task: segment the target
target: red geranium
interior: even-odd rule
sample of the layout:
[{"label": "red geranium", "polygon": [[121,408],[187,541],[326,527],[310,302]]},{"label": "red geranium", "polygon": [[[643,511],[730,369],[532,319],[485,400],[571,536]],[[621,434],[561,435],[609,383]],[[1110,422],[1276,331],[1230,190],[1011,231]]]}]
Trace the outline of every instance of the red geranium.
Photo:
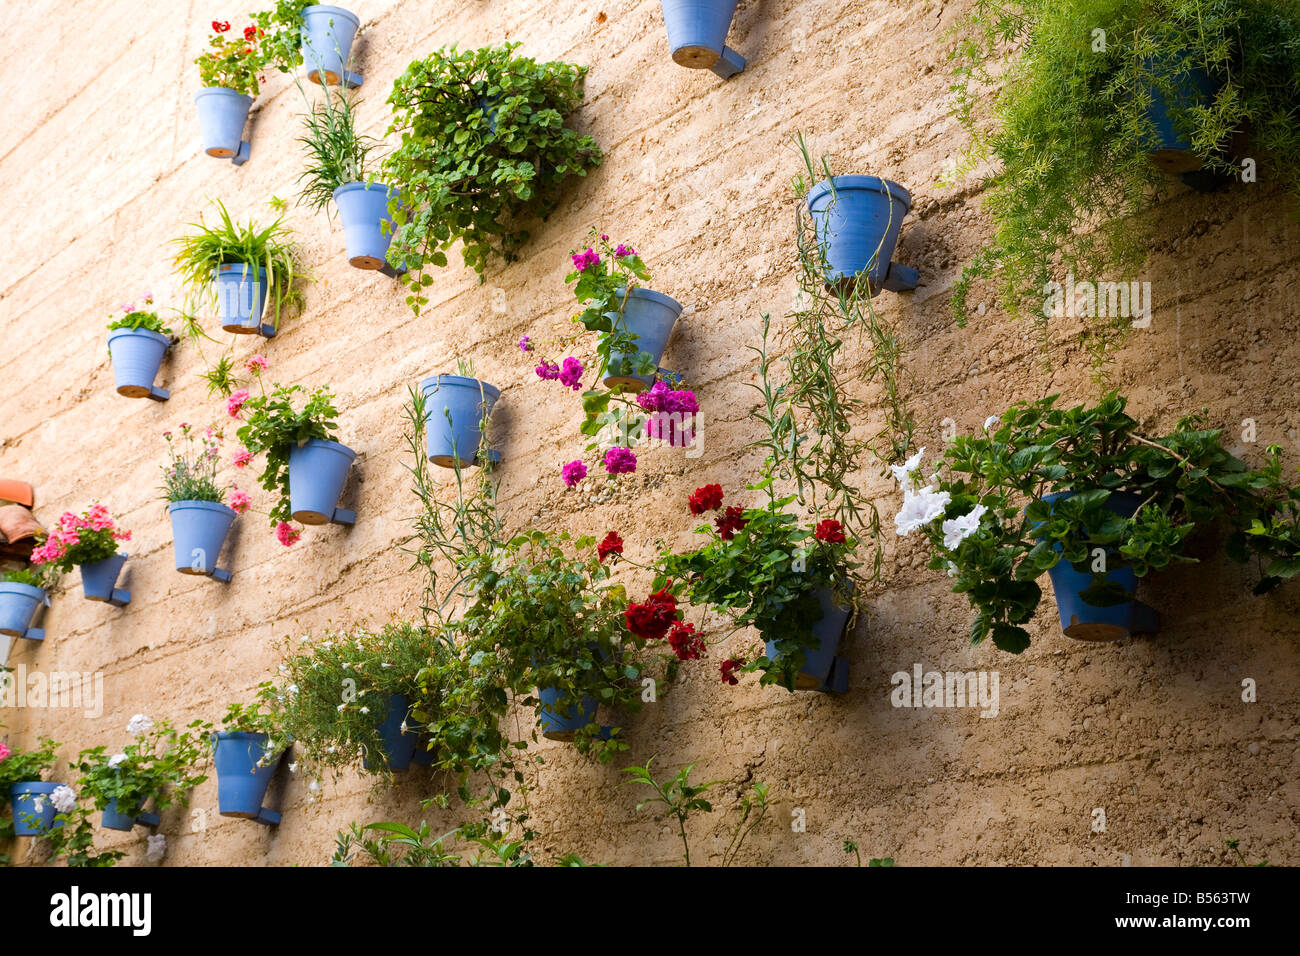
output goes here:
[{"label": "red geranium", "polygon": [[741,659],[727,659],[721,663],[720,668],[721,680],[733,686],[739,683],[738,679],[735,675],[735,672],[744,666],[745,662]]},{"label": "red geranium", "polygon": [[603,562],[610,554],[616,553],[621,555],[623,552],[624,544],[619,534],[615,531],[610,531],[602,541],[598,544],[598,559]]},{"label": "red geranium", "polygon": [[698,516],[709,510],[714,510],[721,506],[724,495],[719,484],[708,484],[694,491],[689,499],[689,505],[692,515]]},{"label": "red geranium", "polygon": [[223,33],[229,31],[231,27],[229,21],[218,21],[214,20],[211,24],[213,31],[219,33]]},{"label": "red geranium", "polygon": [[831,519],[822,520],[816,527],[814,536],[819,540],[835,544],[845,543],[846,539],[842,526],[838,521]]},{"label": "red geranium", "polygon": [[258,33],[257,27],[250,25],[245,28],[243,32],[244,38],[249,41],[254,41]]},{"label": "red geranium", "polygon": [[663,639],[677,619],[677,600],[666,587],[650,595],[644,603],[631,602],[625,613],[625,620],[628,628],[633,634],[643,638],[656,640]]},{"label": "red geranium", "polygon": [[678,621],[673,624],[671,632],[668,636],[668,640],[676,656],[681,660],[696,660],[703,656],[706,649],[702,637],[695,633],[694,624]]},{"label": "red geranium", "polygon": [[715,519],[718,533],[723,540],[732,540],[736,532],[741,530],[747,525],[747,520],[742,517],[743,509],[738,506],[729,506],[725,511],[723,516]]}]

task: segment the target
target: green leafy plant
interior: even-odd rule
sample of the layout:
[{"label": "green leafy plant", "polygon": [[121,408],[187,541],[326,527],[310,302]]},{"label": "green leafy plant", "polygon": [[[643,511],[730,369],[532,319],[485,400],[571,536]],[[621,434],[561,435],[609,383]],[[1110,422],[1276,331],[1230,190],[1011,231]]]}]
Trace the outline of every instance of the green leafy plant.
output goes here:
[{"label": "green leafy plant", "polygon": [[94,563],[113,557],[117,552],[118,542],[130,540],[131,533],[117,527],[107,508],[99,503],[79,515],[67,511],[60,516],[54,530],[46,535],[42,543],[32,551],[31,560],[34,565],[48,564],[64,573],[82,565]]},{"label": "green leafy plant", "polygon": [[[283,695],[270,681],[258,684],[250,703],[233,702],[228,705],[222,723],[226,732],[235,732],[263,734],[267,737],[261,764],[267,766],[274,764],[284,752],[293,745],[293,737],[284,729],[283,716]],[[215,748],[217,738],[215,733],[208,738],[209,745]]]},{"label": "green leafy plant", "polygon": [[[998,648],[1018,654],[1030,644],[1027,624],[1042,598],[1037,579],[1061,560],[1092,576],[1093,584],[1080,595],[1086,603],[1105,608],[1134,598],[1105,575],[1127,567],[1138,577],[1196,559],[1187,554],[1187,537],[1198,528],[1224,521],[1233,529],[1225,551],[1238,561],[1256,557],[1262,570],[1261,592],[1300,572],[1300,537],[1295,520],[1297,491],[1281,483],[1280,447],[1270,446],[1268,466],[1256,471],[1222,447],[1219,429],[1208,429],[1204,414],[1185,417],[1169,434],[1149,439],[1125,411],[1126,399],[1111,392],[1095,407],[1055,408],[1057,396],[1011,406],[999,419],[990,419],[981,435],[959,435],[944,451],[935,483],[918,489],[921,452],[894,471],[907,493],[896,523],[900,536],[920,528],[932,545],[931,569],[950,571],[954,592],[966,594],[977,614],[970,631],[973,644],[991,635]],[[1131,518],[1112,511],[1107,504],[1116,493],[1129,493],[1139,502]],[[1075,493],[1052,504],[1043,500],[1047,494],[1068,491]],[[1094,567],[1097,548],[1107,555],[1103,570]]]},{"label": "green leafy plant", "polygon": [[[436,837],[428,824],[422,820],[418,829],[400,823],[384,822],[361,825],[355,823],[336,835],[336,848],[331,861],[331,866],[346,867],[363,858],[371,865],[385,867],[456,867],[466,864],[470,866],[536,866],[536,854],[527,849],[538,835],[530,829],[512,839],[494,829],[491,821],[478,821],[463,825]],[[569,853],[556,858],[556,866],[586,866],[577,854]],[[459,851],[452,849],[458,843],[462,845]],[[465,850],[471,847],[475,850],[467,855]]]},{"label": "green leafy plant", "polygon": [[464,262],[482,277],[490,252],[512,262],[530,234],[524,225],[532,218],[546,219],[559,203],[562,183],[572,175],[582,176],[601,161],[601,151],[593,138],[564,127],[565,118],[581,104],[586,68],[562,63],[542,63],[514,54],[517,44],[463,51],[452,45],[411,63],[397,80],[388,101],[394,110],[390,132],[400,135],[400,144],[383,162],[383,181],[400,192],[400,199],[389,206],[395,218],[395,234],[387,257],[394,266],[405,261],[410,270],[408,302],[417,313],[428,300],[421,292],[433,281],[424,268],[447,265],[446,249],[460,240]]},{"label": "green leafy plant", "polygon": [[302,10],[311,5],[310,0],[277,0],[270,10],[254,12],[251,16],[258,29],[261,40],[261,50],[266,62],[282,72],[292,73],[304,62],[301,51]]},{"label": "green leafy plant", "polygon": [[1225,844],[1235,855],[1237,860],[1242,867],[1264,868],[1269,866],[1269,861],[1265,859],[1253,864],[1247,863],[1246,858],[1239,847],[1241,841],[1233,839],[1234,840],[1225,840]]},{"label": "green leafy plant", "polygon": [[163,466],[162,499],[169,503],[193,500],[223,503],[227,490],[217,476],[221,466],[220,453],[221,433],[211,426],[201,431],[187,423],[179,425],[179,438],[170,430],[162,432],[167,445],[169,463]]},{"label": "green leafy plant", "polygon": [[[111,331],[122,329],[138,330],[142,329],[169,336],[173,335],[172,330],[164,324],[156,312],[148,309],[137,309],[133,303],[123,303],[121,307],[123,315],[110,314],[107,329]],[[142,293],[143,306],[150,306],[155,302],[151,292]]]},{"label": "green leafy plant", "polygon": [[213,35],[209,39],[209,50],[193,61],[198,65],[202,84],[206,88],[224,88],[255,97],[259,91],[259,74],[266,64],[266,53],[261,43],[262,35],[254,25],[232,34],[230,22],[213,20],[211,26]]},{"label": "green leafy plant", "polygon": [[[0,811],[10,804],[10,788],[14,783],[41,781],[54,765],[59,744],[50,738],[41,736],[37,749],[25,751],[14,749],[0,742]],[[8,841],[14,837],[14,822],[12,814],[0,817],[0,841]],[[11,862],[8,854],[0,852],[0,865],[7,865]]]},{"label": "green leafy plant", "polygon": [[[846,854],[853,853],[858,867],[863,865],[861,856],[858,845],[855,841],[849,840],[845,840],[843,844],[843,849]],[[892,867],[896,864],[893,858],[871,858],[867,865],[872,868],[879,867]]]},{"label": "green leafy plant", "polygon": [[[238,438],[251,455],[264,455],[264,465],[259,479],[263,488],[278,495],[276,502],[268,513],[271,524],[280,528],[288,525],[291,518],[289,475],[289,455],[291,450],[315,439],[334,441],[337,436],[337,410],[333,404],[333,394],[328,386],[322,386],[309,393],[299,384],[284,386],[276,382],[271,393],[248,397],[247,389],[235,392],[227,403],[233,415],[247,409],[247,418],[237,432]],[[300,410],[294,407],[295,398],[301,393],[308,397]],[[287,534],[278,530],[282,542]]]},{"label": "green leafy plant", "polygon": [[188,806],[189,792],[208,778],[198,770],[204,759],[204,739],[211,730],[211,724],[195,720],[179,731],[166,720],[144,727],[136,717],[133,721],[135,739],[118,753],[109,755],[106,747],[101,746],[82,751],[72,766],[81,774],[77,787],[81,793],[92,798],[96,810],[104,810],[113,802],[118,813],[134,818],[143,812],[151,799],[157,812],[175,805]]},{"label": "green leafy plant", "polygon": [[51,564],[46,564],[6,570],[0,570],[0,582],[21,584],[46,590],[50,590],[58,580],[58,568]]},{"label": "green leafy plant", "polygon": [[266,309],[272,315],[274,328],[278,329],[282,317],[302,306],[304,298],[300,285],[303,276],[297,271],[295,246],[282,217],[263,228],[251,220],[245,224],[235,222],[222,202],[216,200],[221,222],[215,226],[208,226],[200,215],[200,222],[189,224],[195,233],[172,240],[179,248],[173,262],[187,289],[186,307],[215,307],[217,303],[216,277],[219,266],[226,264],[243,264],[253,269],[265,269],[267,274]]},{"label": "green leafy plant", "polygon": [[342,91],[334,92],[327,87],[323,98],[310,104],[309,112],[302,116],[304,131],[298,142],[304,146],[307,157],[306,167],[298,179],[300,186],[299,203],[317,211],[330,209],[335,190],[344,185],[367,180],[370,167],[370,155],[380,144],[374,138],[357,133],[353,100]]},{"label": "green leafy plant", "polygon": [[[1039,312],[1054,266],[1083,278],[1119,280],[1133,276],[1146,257],[1154,220],[1148,211],[1169,183],[1148,158],[1156,139],[1149,110],[1157,93],[1171,108],[1171,117],[1208,173],[1236,177],[1241,171],[1231,141],[1247,125],[1270,169],[1267,176],[1300,197],[1300,131],[1293,120],[1300,101],[1300,6],[1290,0],[1005,0],[977,0],[962,28],[956,58],[957,115],[973,136],[972,146],[957,175],[990,158],[997,164],[985,184],[995,230],[992,242],[965,269],[954,291],[953,308],[960,321],[967,319],[969,292],[975,279],[995,276],[1004,306],[1017,315]],[[1209,77],[1212,91],[1197,101],[1179,93],[1199,69]],[[1001,87],[985,105],[972,86],[994,81]],[[1104,345],[1120,326],[1099,319],[1093,324]]]}]

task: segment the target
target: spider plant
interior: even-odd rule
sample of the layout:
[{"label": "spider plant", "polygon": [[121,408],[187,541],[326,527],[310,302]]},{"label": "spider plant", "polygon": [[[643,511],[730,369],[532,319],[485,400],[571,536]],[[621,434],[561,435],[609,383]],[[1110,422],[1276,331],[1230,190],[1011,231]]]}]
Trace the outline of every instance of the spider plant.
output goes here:
[{"label": "spider plant", "polygon": [[324,99],[311,104],[310,112],[302,115],[304,134],[298,140],[305,148],[307,155],[306,170],[299,176],[300,192],[298,203],[319,212],[323,207],[328,213],[335,189],[343,185],[366,180],[369,155],[380,144],[379,140],[356,132],[354,105],[349,97],[341,92],[333,93],[327,87]]},{"label": "spider plant", "polygon": [[220,217],[220,225],[208,226],[201,215],[198,223],[189,223],[195,233],[172,240],[180,248],[172,262],[187,289],[186,304],[198,308],[216,305],[216,274],[219,266],[228,263],[240,263],[265,269],[268,277],[267,306],[272,312],[274,325],[278,329],[281,316],[285,311],[301,309],[305,298],[297,283],[305,277],[298,273],[291,233],[280,216],[267,227],[261,227],[252,220],[245,224],[235,222],[222,202],[217,200]]}]

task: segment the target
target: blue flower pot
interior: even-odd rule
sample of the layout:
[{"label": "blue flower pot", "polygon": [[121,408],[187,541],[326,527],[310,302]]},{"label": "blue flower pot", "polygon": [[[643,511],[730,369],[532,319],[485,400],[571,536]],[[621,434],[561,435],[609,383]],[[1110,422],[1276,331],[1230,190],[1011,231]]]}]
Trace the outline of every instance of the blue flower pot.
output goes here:
[{"label": "blue flower pot", "polygon": [[392,218],[389,212],[389,203],[397,197],[397,192],[382,184],[354,182],[340,186],[333,193],[344,230],[349,263],[354,267],[365,270],[381,270],[387,265],[387,252],[392,239]]},{"label": "blue flower pot", "polygon": [[710,69],[724,80],[745,69],[745,58],[724,45],[739,0],[661,0],[664,19],[674,62],[691,69]]},{"label": "blue flower pot", "polygon": [[242,137],[253,100],[250,96],[226,88],[214,87],[205,89],[195,95],[204,149],[207,155],[220,158],[229,158],[236,165],[242,165],[250,156],[250,144]]},{"label": "blue flower pot", "polygon": [[[431,463],[452,469],[457,463],[463,468],[476,464],[484,438],[480,425],[500,397],[500,391],[494,386],[469,377],[442,374],[431,376],[421,381],[419,387],[426,401],[426,431],[427,453]],[[494,451],[489,451],[494,461],[500,456]]]},{"label": "blue flower pot", "polygon": [[[408,769],[416,753],[416,746],[420,738],[409,716],[411,703],[407,695],[395,694],[389,697],[388,708],[383,721],[379,726],[379,732],[387,757],[387,766],[391,771],[404,771]],[[374,770],[379,763],[368,756],[362,761],[366,770]],[[403,734],[402,725],[407,723],[407,730]]]},{"label": "blue flower pot", "polygon": [[[12,813],[15,836],[38,836],[54,828],[58,828],[64,826],[64,821],[55,821],[58,812],[51,801],[50,796],[60,784],[56,782],[30,781],[11,784],[9,795]],[[38,798],[41,806],[37,809]],[[38,818],[39,822],[30,822]]]},{"label": "blue flower pot", "polygon": [[540,700],[537,710],[537,718],[544,737],[555,740],[572,740],[577,732],[595,720],[597,709],[597,700],[585,694],[579,704],[572,704],[564,711],[557,710],[561,692],[555,688],[539,688],[537,692]]},{"label": "blue flower pot", "polygon": [[215,734],[214,763],[218,779],[218,802],[221,815],[255,820],[266,825],[278,824],[281,818],[280,814],[263,806],[267,790],[283,755],[264,766],[259,766],[268,739],[266,734],[243,732],[221,732]]},{"label": "blue flower pot", "polygon": [[[682,311],[682,305],[669,296],[643,288],[635,288],[625,299],[621,327],[637,337],[635,344],[639,352],[649,353],[657,367],[662,358],[674,326]],[[654,375],[633,375],[635,353],[613,353],[604,374],[603,382],[606,387],[641,391],[651,387],[656,379]],[[610,314],[617,327],[618,318],[614,312]]]},{"label": "blue flower pot", "polygon": [[218,502],[192,500],[174,502],[169,505],[174,539],[175,568],[182,573],[209,576],[228,583],[232,576],[230,572],[216,567],[222,546],[236,515],[234,510]]},{"label": "blue flower pot", "polygon": [[[1213,78],[1202,68],[1184,69],[1168,77],[1172,87],[1172,99],[1153,83],[1149,87],[1151,98],[1146,110],[1146,118],[1154,127],[1148,142],[1150,162],[1168,175],[1181,175],[1201,169],[1204,164],[1204,159],[1193,151],[1190,139],[1179,130],[1173,114],[1197,106],[1208,106],[1222,85],[1220,81]],[[1164,68],[1149,60],[1145,65],[1152,73],[1163,73]],[[1179,69],[1171,64],[1168,69]]]},{"label": "blue flower pot", "polygon": [[128,558],[128,554],[120,553],[102,561],[85,564],[80,567],[84,597],[89,600],[110,603],[118,607],[124,606],[130,602],[130,592],[116,588],[116,582]]},{"label": "blue flower pot", "polygon": [[269,339],[277,333],[273,324],[262,322],[267,295],[267,273],[265,268],[254,268],[242,263],[223,263],[216,270],[215,278],[218,301],[218,312],[223,330],[235,334],[260,334]]},{"label": "blue flower pot", "polygon": [[872,297],[884,289],[897,292],[915,290],[919,278],[917,270],[891,262],[904,218],[911,209],[911,197],[907,190],[896,183],[872,176],[851,175],[820,182],[807,193],[806,201],[813,220],[817,241],[823,252],[826,281],[832,285],[855,282],[865,271]]},{"label": "blue flower pot", "polygon": [[[849,662],[836,654],[852,612],[852,607],[842,607],[835,602],[832,588],[822,588],[817,593],[823,617],[811,628],[815,646],[804,649],[805,662],[796,676],[795,689],[840,693],[848,692]],[[765,651],[770,660],[779,661],[780,657],[774,642],[766,642]]]},{"label": "blue flower pot", "polygon": [[133,817],[118,812],[116,800],[110,800],[106,808],[102,811],[101,820],[101,826],[108,829],[123,831],[130,831],[137,825],[149,827],[157,827],[160,823],[160,816],[154,813],[142,812],[139,816]]},{"label": "blue flower pot", "polygon": [[170,337],[145,329],[116,329],[109,333],[108,344],[114,372],[117,394],[135,398],[146,397],[160,402],[169,399],[169,392],[153,385],[163,358],[172,343]]},{"label": "blue flower pot", "polygon": [[48,596],[43,589],[15,582],[0,582],[0,634],[34,640],[42,640],[45,635],[43,630],[31,627],[39,607],[43,604],[48,605]]},{"label": "blue flower pot", "polygon": [[301,50],[309,80],[320,85],[337,85],[342,83],[349,87],[360,86],[364,77],[347,70],[352,44],[360,26],[359,18],[343,8],[325,5],[306,6],[302,11]]},{"label": "blue flower pot", "polygon": [[431,740],[427,735],[422,733],[417,736],[417,740],[411,762],[418,766],[429,767],[434,764],[436,756],[436,750],[429,747]]},{"label": "blue flower pot", "polygon": [[[1060,561],[1049,571],[1063,633],[1078,640],[1097,642],[1114,641],[1136,633],[1157,633],[1160,627],[1159,615],[1154,609],[1136,600],[1109,607],[1099,607],[1087,604],[1080,594],[1093,584],[1093,574],[1077,572],[1069,562]],[[1134,515],[1141,500],[1137,495],[1114,491],[1106,501],[1107,509],[1126,518]],[[1120,567],[1109,571],[1105,576],[1106,580],[1119,585],[1129,594],[1137,593],[1137,577],[1131,568]],[[1074,490],[1045,495],[1042,500],[1050,504],[1074,495]],[[1118,555],[1108,554],[1108,564],[1119,560]]]},{"label": "blue flower pot", "polygon": [[355,523],[355,512],[336,507],[356,455],[355,451],[337,442],[313,438],[303,445],[291,447],[289,455],[289,474],[291,515],[294,520],[309,525],[321,525],[331,523],[351,525]]}]

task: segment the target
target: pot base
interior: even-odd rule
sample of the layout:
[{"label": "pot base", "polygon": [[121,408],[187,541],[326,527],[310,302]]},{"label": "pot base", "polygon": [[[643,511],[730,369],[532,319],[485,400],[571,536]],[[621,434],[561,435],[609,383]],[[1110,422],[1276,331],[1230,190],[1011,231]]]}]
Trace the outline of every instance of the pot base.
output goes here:
[{"label": "pot base", "polygon": [[346,88],[351,89],[361,86],[363,82],[363,75],[345,70],[341,76],[333,70],[312,70],[307,73],[309,81],[321,86],[338,85],[342,84]]},{"label": "pot base", "polygon": [[1076,640],[1098,643],[1117,641],[1129,635],[1129,631],[1121,626],[1098,622],[1080,622],[1077,617],[1073,617],[1071,625],[1062,629],[1064,634]]},{"label": "pot base", "polygon": [[703,46],[684,46],[672,53],[672,59],[679,65],[692,69],[711,69],[721,57],[716,50]]},{"label": "pot base", "polygon": [[385,261],[376,257],[367,255],[360,255],[349,259],[349,264],[355,268],[370,271],[378,271],[384,267]]},{"label": "pot base", "polygon": [[647,385],[641,379],[630,376],[612,376],[603,379],[602,384],[611,391],[634,391],[639,393],[647,390]]},{"label": "pot base", "polygon": [[235,151],[225,147],[211,147],[205,150],[207,155],[218,158],[229,158],[235,155]]}]

